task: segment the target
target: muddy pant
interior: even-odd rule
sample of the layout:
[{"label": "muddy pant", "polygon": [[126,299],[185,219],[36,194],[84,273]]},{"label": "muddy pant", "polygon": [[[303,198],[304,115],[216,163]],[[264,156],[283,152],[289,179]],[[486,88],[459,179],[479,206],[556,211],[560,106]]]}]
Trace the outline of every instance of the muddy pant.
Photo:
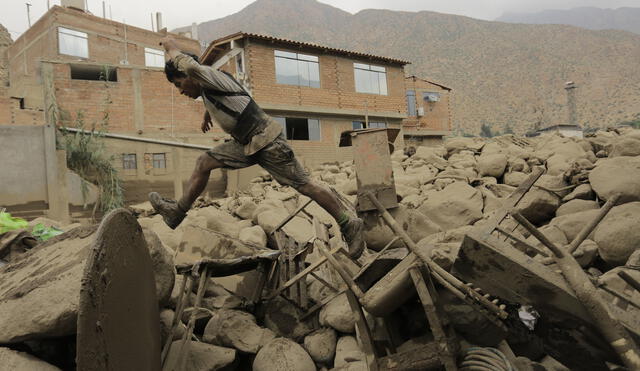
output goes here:
[{"label": "muddy pant", "polygon": [[309,175],[297,160],[291,148],[282,133],[272,142],[259,151],[252,155],[248,156],[244,154],[244,149],[241,144],[234,140],[229,141],[219,145],[208,151],[207,154],[222,163],[226,169],[236,169],[245,168],[257,164],[267,171],[273,178],[281,184],[290,186],[296,189],[310,182]]}]

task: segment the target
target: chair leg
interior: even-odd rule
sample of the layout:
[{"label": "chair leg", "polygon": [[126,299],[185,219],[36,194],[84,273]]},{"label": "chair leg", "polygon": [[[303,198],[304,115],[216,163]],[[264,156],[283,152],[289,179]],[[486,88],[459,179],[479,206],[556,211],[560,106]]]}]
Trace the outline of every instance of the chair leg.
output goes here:
[{"label": "chair leg", "polygon": [[347,289],[346,293],[351,310],[356,314],[356,329],[357,337],[365,354],[367,366],[370,371],[378,371],[377,356],[376,358],[375,347],[372,335],[361,306],[356,296],[351,290]]}]

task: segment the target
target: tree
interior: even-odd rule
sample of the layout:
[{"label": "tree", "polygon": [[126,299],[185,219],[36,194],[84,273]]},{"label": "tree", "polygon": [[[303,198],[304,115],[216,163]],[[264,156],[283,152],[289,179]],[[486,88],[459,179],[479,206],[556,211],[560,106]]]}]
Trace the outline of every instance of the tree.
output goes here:
[{"label": "tree", "polygon": [[480,134],[481,137],[490,138],[494,136],[491,127],[491,125],[484,123],[486,124],[482,124]]}]

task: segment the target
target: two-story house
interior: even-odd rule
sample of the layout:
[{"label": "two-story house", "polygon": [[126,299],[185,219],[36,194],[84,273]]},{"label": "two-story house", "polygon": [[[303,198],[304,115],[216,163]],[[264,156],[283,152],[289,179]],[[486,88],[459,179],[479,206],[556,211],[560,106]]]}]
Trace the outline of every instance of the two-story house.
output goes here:
[{"label": "two-story house", "polygon": [[422,145],[428,146],[441,144],[443,137],[451,135],[452,126],[451,103],[451,93],[452,89],[440,84],[413,76],[408,76],[405,81],[406,87],[407,111],[408,116],[403,123],[403,133],[405,141],[405,145],[417,146]]},{"label": "two-story house", "polygon": [[213,41],[202,55],[202,62],[229,72],[244,84],[258,104],[269,114],[282,124],[288,140],[305,165],[314,166],[325,162],[353,160],[351,148],[338,148],[339,137],[343,131],[364,128],[394,127],[400,128],[406,115],[404,66],[410,62],[392,58],[379,56],[258,34],[239,32]]}]

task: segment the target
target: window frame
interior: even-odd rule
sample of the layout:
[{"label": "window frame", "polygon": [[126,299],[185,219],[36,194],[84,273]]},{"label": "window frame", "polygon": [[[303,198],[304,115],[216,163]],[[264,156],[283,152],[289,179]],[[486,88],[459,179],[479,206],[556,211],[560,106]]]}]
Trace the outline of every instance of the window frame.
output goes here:
[{"label": "window frame", "polygon": [[[322,125],[320,119],[304,117],[296,117],[276,116],[271,117],[283,126],[283,132],[287,140],[303,141],[308,142],[318,142],[322,141]],[[301,139],[289,138],[289,131],[287,125],[287,119],[294,120],[307,120],[308,139]],[[311,126],[311,121],[317,123],[317,129],[312,129]],[[314,138],[312,138],[312,130],[317,136],[313,135]]]},{"label": "window frame", "polygon": [[[165,58],[163,50],[147,47],[144,48],[145,61],[145,65],[146,67],[157,68],[164,68],[165,62],[164,58]],[[149,57],[147,56],[152,56],[161,58],[161,62],[157,65],[150,64]],[[155,57],[154,60],[155,62]]]},{"label": "window frame", "polygon": [[[122,156],[122,166],[123,170],[127,171],[128,170],[137,170],[137,154],[135,153],[123,153]],[[128,167],[127,164],[131,162],[131,155],[133,159],[133,167]]]},{"label": "window frame", "polygon": [[[357,93],[381,95],[388,96],[388,84],[386,71],[386,67],[355,62],[353,63],[354,81],[355,90]],[[368,81],[360,80],[358,76],[364,78],[363,74],[366,74]],[[373,89],[374,82],[376,82],[377,89]],[[380,83],[384,80],[384,84]],[[369,86],[364,85],[369,83]]]},{"label": "window frame", "polygon": [[[352,121],[352,130],[371,129],[386,128],[390,127],[389,126],[387,122],[377,121],[369,121],[368,124],[363,121],[356,120]],[[356,124],[360,124],[361,128],[356,128]],[[380,125],[385,125],[383,126],[378,126]],[[374,125],[374,127],[371,126]]]},{"label": "window frame", "polygon": [[[406,92],[407,108],[407,112],[409,117],[417,117],[418,115],[417,93],[416,90],[407,90]],[[410,109],[413,107],[413,110]]]},{"label": "window frame", "polygon": [[[88,33],[61,26],[57,26],[58,50],[58,54],[87,59],[89,58],[89,50]],[[77,54],[73,54],[67,50],[63,51],[63,39],[62,35],[63,35],[69,38],[83,39],[85,43],[82,52],[87,53],[81,55]]]},{"label": "window frame", "polygon": [[[167,169],[166,156],[167,158],[166,153],[152,153],[151,160],[153,170],[154,169]],[[156,159],[156,155],[157,157],[158,155],[162,155],[162,159]],[[159,167],[161,166],[156,166],[156,163],[160,164],[161,163],[165,166]]]},{"label": "window frame", "polygon": [[[274,52],[274,59],[276,84],[314,88],[321,88],[321,79],[319,57],[312,55],[286,51],[276,49]],[[284,81],[278,76],[287,76],[282,73],[278,74],[280,63],[279,65],[279,60],[283,62],[286,61],[295,61],[297,74],[297,83],[292,83]],[[300,69],[302,63],[307,66],[306,76],[303,75]],[[315,69],[312,77],[312,70],[308,67],[315,64]],[[309,84],[303,84],[302,82],[305,77]],[[317,78],[317,80],[313,80],[312,78]],[[317,86],[313,83],[317,82]]]}]

